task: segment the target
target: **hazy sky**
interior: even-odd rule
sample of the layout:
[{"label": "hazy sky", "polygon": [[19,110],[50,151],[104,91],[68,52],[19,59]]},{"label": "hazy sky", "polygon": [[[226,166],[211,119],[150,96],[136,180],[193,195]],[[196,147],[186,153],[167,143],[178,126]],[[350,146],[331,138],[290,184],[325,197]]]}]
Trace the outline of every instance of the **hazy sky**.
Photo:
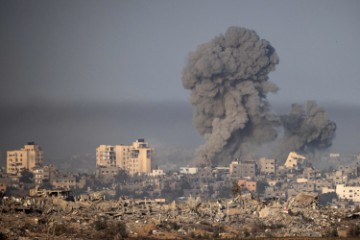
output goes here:
[{"label": "hazy sky", "polygon": [[360,0],[319,1],[315,0],[301,1],[253,1],[223,1],[195,0],[183,1],[93,1],[89,0],[49,1],[33,1],[0,0],[0,99],[3,104],[14,102],[22,103],[32,101],[54,102],[75,101],[109,101],[113,102],[134,101],[187,101],[189,93],[182,88],[181,81],[181,73],[188,54],[201,44],[224,32],[230,26],[240,26],[256,30],[259,36],[268,40],[275,48],[280,58],[276,71],[270,74],[270,79],[279,86],[280,90],[276,96],[269,96],[270,100],[285,102],[303,102],[308,99],[330,102],[360,104],[360,72],[360,13]]},{"label": "hazy sky", "polygon": [[[360,1],[338,0],[279,1],[269,0],[258,1],[202,0],[157,0],[129,1],[85,0],[39,1],[0,0],[0,159],[7,150],[19,148],[28,141],[35,141],[43,147],[47,159],[64,159],[64,155],[88,153],[95,154],[95,148],[100,144],[127,144],[138,138],[145,138],[158,150],[162,144],[168,152],[159,149],[158,153],[173,161],[180,146],[190,151],[196,148],[202,140],[192,125],[189,93],[182,88],[181,75],[189,52],[195,50],[197,46],[225,32],[229,26],[239,26],[253,29],[275,47],[280,59],[277,69],[270,74],[270,79],[281,88],[277,94],[268,96],[269,101],[289,106],[294,102],[304,102],[309,99],[327,103],[331,117],[339,124],[334,145],[334,151],[358,151],[360,136],[354,129],[359,129],[360,103],[360,46]],[[358,106],[346,108],[343,104]]]}]

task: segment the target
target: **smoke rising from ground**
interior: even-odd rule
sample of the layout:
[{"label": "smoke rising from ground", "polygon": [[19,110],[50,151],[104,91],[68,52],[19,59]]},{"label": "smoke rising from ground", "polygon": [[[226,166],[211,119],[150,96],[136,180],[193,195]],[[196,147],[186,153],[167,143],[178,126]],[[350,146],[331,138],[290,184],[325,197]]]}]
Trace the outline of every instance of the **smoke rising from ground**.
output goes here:
[{"label": "smoke rising from ground", "polygon": [[197,150],[196,162],[204,162],[216,163],[221,158],[228,156],[232,157],[240,150],[250,142],[261,143],[273,140],[277,135],[275,127],[280,121],[270,110],[266,97],[267,92],[276,92],[278,88],[275,84],[268,81],[268,73],[273,70],[279,61],[274,49],[268,41],[259,38],[255,31],[237,27],[230,27],[224,35],[220,35],[209,42],[199,46],[195,52],[190,53],[188,62],[184,69],[182,81],[185,88],[191,90],[191,102],[195,107],[194,123],[199,133],[205,137],[206,143]]},{"label": "smoke rising from ground", "polygon": [[313,150],[317,149],[321,150],[329,147],[332,145],[332,141],[335,135],[336,125],[333,121],[329,120],[327,113],[313,101],[308,101],[305,106],[297,104],[293,104],[289,113],[286,115],[281,116],[284,129],[284,137],[281,141],[280,147],[281,152],[294,150],[299,150],[305,152],[313,152]]},{"label": "smoke rising from ground", "polygon": [[[254,147],[275,140],[278,134],[277,128],[284,122],[285,132],[284,144],[289,138],[293,143],[293,147],[303,149],[310,146],[317,147],[326,147],[330,145],[335,129],[335,123],[328,124],[324,111],[319,110],[315,104],[309,104],[309,109],[302,111],[295,105],[288,117],[284,116],[280,119],[271,109],[266,97],[269,92],[277,92],[278,88],[274,83],[268,81],[268,74],[275,69],[275,65],[279,63],[279,59],[274,49],[269,42],[259,37],[255,31],[239,27],[230,27],[225,33],[206,43],[200,45],[195,51],[190,53],[188,60],[183,72],[182,82],[184,87],[191,91],[191,103],[195,106],[194,119],[194,124],[199,133],[204,136],[206,143],[197,149],[195,164],[216,164],[236,158],[248,158],[252,153]],[[297,125],[293,128],[293,120]]]}]

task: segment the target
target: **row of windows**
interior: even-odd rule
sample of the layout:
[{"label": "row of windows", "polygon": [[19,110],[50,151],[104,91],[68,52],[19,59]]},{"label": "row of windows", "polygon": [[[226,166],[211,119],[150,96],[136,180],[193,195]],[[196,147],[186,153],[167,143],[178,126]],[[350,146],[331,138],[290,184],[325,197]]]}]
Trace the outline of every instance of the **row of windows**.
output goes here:
[{"label": "row of windows", "polygon": [[356,195],[353,196],[353,195],[346,196],[348,195],[342,195],[342,198],[347,199],[347,198],[351,198],[360,197]]},{"label": "row of windows", "polygon": [[13,154],[8,154],[8,157],[14,157],[15,155],[15,157],[19,155],[21,158],[22,156],[22,154],[12,153]]},{"label": "row of windows", "polygon": [[110,174],[115,174],[118,172],[116,171],[101,171],[101,174],[107,174],[112,173]]},{"label": "row of windows", "polygon": [[265,169],[274,170],[276,168],[272,167],[265,167]]},{"label": "row of windows", "polygon": [[55,180],[52,182],[57,183],[75,183],[75,181],[73,180]]},{"label": "row of windows", "polygon": [[[353,191],[352,189],[349,189],[348,192],[350,193],[354,192]],[[356,189],[355,191],[358,192],[360,192],[360,189]],[[347,190],[343,190],[343,193],[347,192],[345,191]]]}]

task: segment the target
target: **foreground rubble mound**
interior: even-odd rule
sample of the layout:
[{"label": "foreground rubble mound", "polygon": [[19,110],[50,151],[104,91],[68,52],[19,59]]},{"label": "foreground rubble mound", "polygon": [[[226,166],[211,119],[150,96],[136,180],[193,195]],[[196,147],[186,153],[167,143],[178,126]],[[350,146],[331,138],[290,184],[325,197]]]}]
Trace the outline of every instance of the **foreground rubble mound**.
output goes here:
[{"label": "foreground rubble mound", "polygon": [[46,196],[22,198],[6,197],[1,198],[0,234],[1,239],[63,239],[67,238],[78,239],[177,239],[200,238],[244,238],[261,237],[266,238],[275,237],[355,237],[360,235],[360,213],[341,208],[319,207],[316,195],[301,193],[285,202],[276,200],[263,202],[255,198],[250,194],[240,195],[233,199],[225,199],[210,201],[202,201],[196,198],[189,198],[185,201],[174,202],[167,204],[160,200],[138,199],[121,198],[117,200],[105,200],[100,194],[93,196],[83,196],[75,200],[71,200],[61,197],[50,197]]}]

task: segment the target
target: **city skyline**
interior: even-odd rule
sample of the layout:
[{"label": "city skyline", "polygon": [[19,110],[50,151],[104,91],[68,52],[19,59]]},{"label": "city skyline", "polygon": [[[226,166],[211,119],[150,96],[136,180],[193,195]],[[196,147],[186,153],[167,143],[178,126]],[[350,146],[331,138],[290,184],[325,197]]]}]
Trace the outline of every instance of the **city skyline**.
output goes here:
[{"label": "city skyline", "polygon": [[269,76],[271,81],[279,87],[278,94],[268,94],[269,102],[281,111],[295,102],[303,103],[314,99],[326,108],[335,107],[328,112],[338,125],[338,131],[334,143],[334,151],[357,151],[357,144],[360,140],[353,129],[357,129],[360,98],[358,94],[360,69],[356,67],[360,60],[360,49],[356,47],[360,37],[358,26],[360,2],[344,1],[189,1],[136,1],[67,1],[63,2],[49,1],[0,1],[0,46],[2,66],[0,88],[0,129],[4,134],[0,142],[0,151],[11,150],[32,139],[44,147],[46,156],[60,159],[67,155],[91,153],[98,144],[115,144],[143,137],[160,145],[167,145],[193,150],[203,141],[192,125],[192,107],[189,101],[189,92],[182,88],[181,77],[189,52],[194,51],[198,45],[224,33],[229,26],[239,26],[255,30],[261,38],[268,40],[278,53],[280,62]]}]

